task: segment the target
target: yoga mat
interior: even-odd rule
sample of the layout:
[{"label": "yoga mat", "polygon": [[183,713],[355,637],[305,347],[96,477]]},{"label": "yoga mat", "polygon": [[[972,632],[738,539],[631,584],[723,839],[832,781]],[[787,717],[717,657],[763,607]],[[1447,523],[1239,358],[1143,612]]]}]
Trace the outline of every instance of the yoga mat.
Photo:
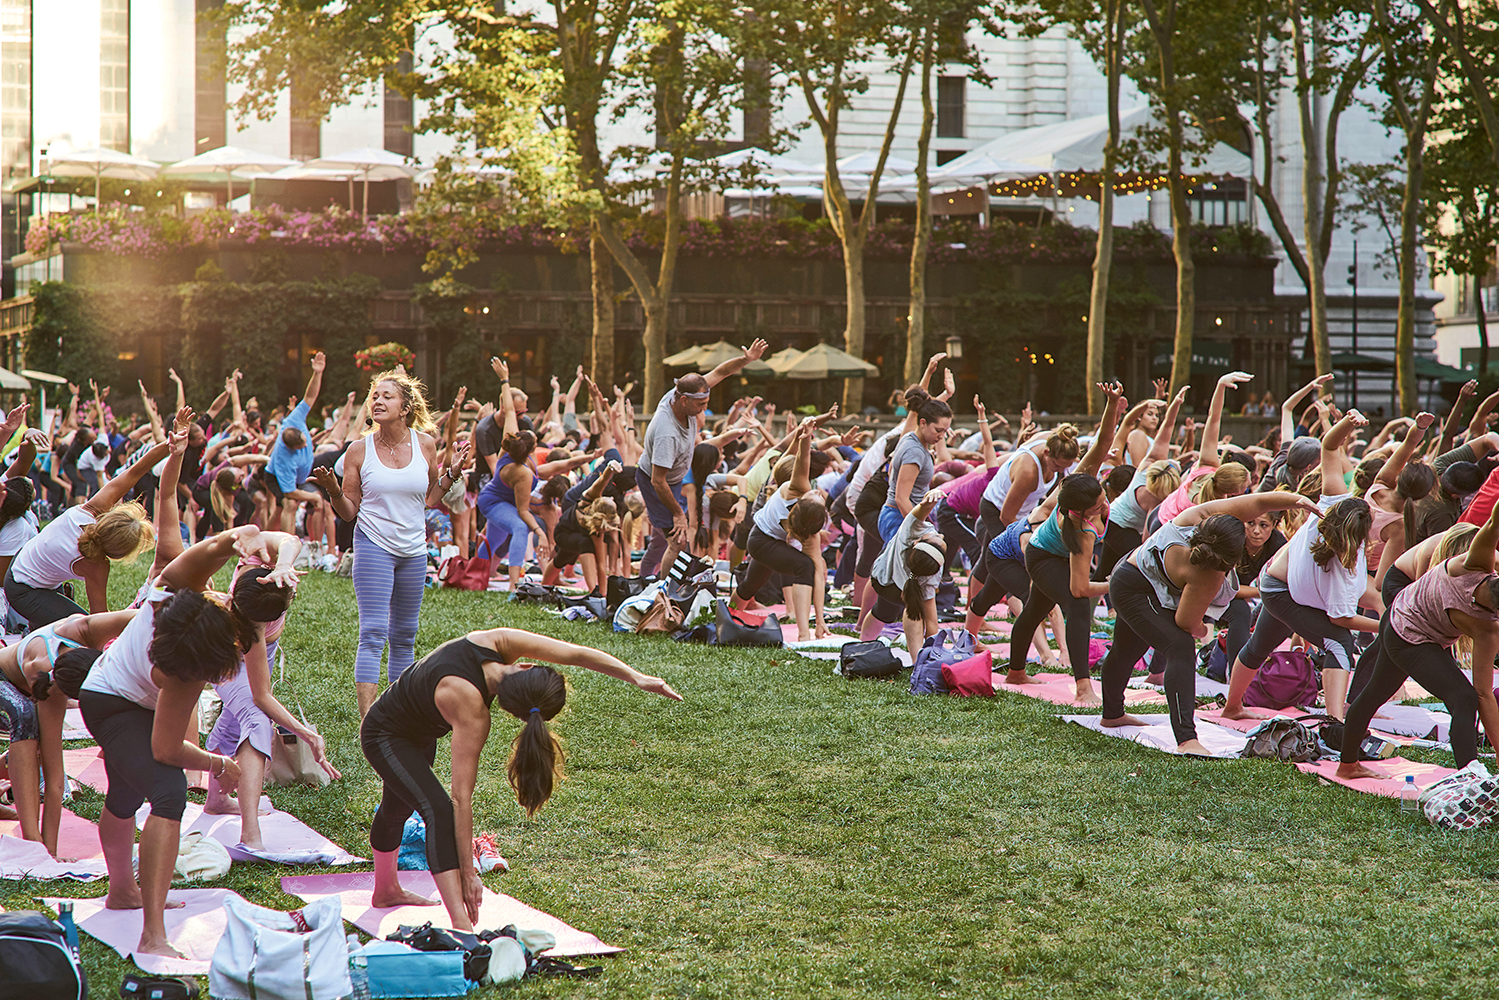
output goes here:
[{"label": "yoga mat", "polygon": [[[21,839],[17,836],[0,835],[0,879],[13,880],[31,879],[38,880],[71,879],[78,881],[92,881],[106,876],[107,870],[103,857],[93,857],[70,861],[54,860],[42,843]],[[67,857],[65,849],[62,854]]]},{"label": "yoga mat", "polygon": [[[63,808],[61,815],[58,840],[58,853],[65,858],[102,860],[103,856],[96,825]],[[20,839],[22,835],[19,821],[0,821],[0,835]]]},{"label": "yoga mat", "polygon": [[[1021,685],[1004,683],[1005,671],[999,671],[994,674],[994,686],[997,691],[1008,691],[1047,701],[1058,705],[1077,706],[1075,681],[1070,674],[1048,673],[1036,673],[1032,680],[1040,682]],[[1151,704],[1162,705],[1166,703],[1165,695],[1154,691],[1125,689],[1125,705]],[[1092,682],[1095,691],[1102,695],[1099,681],[1095,678]]]},{"label": "yoga mat", "polygon": [[1357,791],[1398,799],[1406,774],[1414,775],[1417,787],[1424,787],[1442,778],[1455,773],[1456,769],[1431,764],[1415,762],[1397,756],[1384,760],[1363,762],[1365,766],[1385,776],[1378,779],[1367,778],[1350,780],[1337,777],[1335,772],[1338,764],[1336,760],[1297,764],[1297,769]]},{"label": "yoga mat", "polygon": [[[1147,725],[1112,728],[1103,727],[1101,716],[1091,715],[1063,715],[1062,719],[1110,737],[1120,738],[1178,756],[1177,742],[1170,725],[1170,715],[1137,715]],[[1208,750],[1211,756],[1218,758],[1238,758],[1246,743],[1244,736],[1236,731],[1201,721],[1196,724],[1198,739]]]},{"label": "yoga mat", "polygon": [[[1439,734],[1435,739],[1446,743],[1450,716],[1415,706],[1405,706],[1391,703],[1381,707],[1378,713],[1388,717],[1371,719],[1370,732],[1401,745],[1409,745],[1413,739],[1425,739],[1434,727]],[[1298,708],[1290,708],[1277,712],[1262,710],[1268,713],[1265,717],[1236,720],[1222,718],[1221,709],[1199,710],[1198,717],[1226,727],[1247,733],[1266,719],[1278,715],[1293,719],[1305,714],[1321,714],[1319,709],[1311,708],[1304,711]]]},{"label": "yoga mat", "polygon": [[[1227,683],[1215,681],[1202,674],[1196,675],[1195,690],[1196,697],[1202,698],[1215,697],[1219,695],[1227,695],[1229,687]],[[1163,692],[1165,688],[1161,685],[1153,685],[1147,682],[1144,676],[1134,677],[1126,684],[1128,688],[1142,690],[1151,690]]]},{"label": "yoga mat", "polygon": [[[369,904],[375,876],[371,873],[340,873],[332,874],[282,877],[282,890],[310,903],[327,895],[340,895],[343,918],[375,937],[384,939],[401,925],[420,925],[430,921],[436,926],[447,926],[447,913],[442,904],[375,909]],[[557,957],[616,953],[624,949],[605,944],[594,935],[577,930],[559,919],[507,896],[485,888],[477,928],[498,930],[511,923],[522,929],[542,929],[554,934],[558,944],[547,953]],[[400,873],[401,885],[408,890],[437,900],[438,892],[430,872],[409,871]]]},{"label": "yoga mat", "polygon": [[214,951],[226,927],[225,898],[238,895],[226,888],[174,890],[168,893],[168,902],[184,902],[183,908],[165,910],[164,920],[169,942],[187,957],[183,959],[134,953],[142,928],[142,910],[107,910],[102,897],[90,899],[43,898],[43,902],[55,910],[61,901],[73,902],[75,921],[79,928],[109,946],[123,958],[132,959],[143,971],[158,975],[207,975]]},{"label": "yoga mat", "polygon": [[87,740],[92,741],[93,737],[87,728],[81,713],[81,709],[76,706],[66,709],[62,739],[66,741]]},{"label": "yoga mat", "polygon": [[63,754],[66,774],[81,784],[102,793],[106,791],[108,785],[104,762],[100,755],[100,748],[96,746],[76,749],[64,749]]},{"label": "yoga mat", "polygon": [[[267,852],[282,854],[313,852],[331,860],[318,859],[303,862],[338,866],[363,862],[367,860],[353,855],[304,824],[294,816],[279,810],[260,817],[262,836]],[[231,856],[238,861],[250,860],[248,856],[233,849],[240,843],[241,818],[238,814],[220,815],[206,813],[202,805],[189,801],[184,812],[182,836],[197,831],[218,841],[230,850]],[[150,803],[142,805],[136,816],[137,827],[142,829],[150,813]]]}]

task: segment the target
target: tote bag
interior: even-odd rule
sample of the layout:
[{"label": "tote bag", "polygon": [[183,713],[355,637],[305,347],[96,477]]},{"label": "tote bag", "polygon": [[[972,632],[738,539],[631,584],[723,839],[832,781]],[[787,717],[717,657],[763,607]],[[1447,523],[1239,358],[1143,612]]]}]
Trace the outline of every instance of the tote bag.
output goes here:
[{"label": "tote bag", "polygon": [[209,976],[210,995],[221,1000],[336,1000],[353,994],[339,895],[325,897],[289,913],[261,907],[231,895],[223,900],[227,918],[225,930],[213,955]]}]

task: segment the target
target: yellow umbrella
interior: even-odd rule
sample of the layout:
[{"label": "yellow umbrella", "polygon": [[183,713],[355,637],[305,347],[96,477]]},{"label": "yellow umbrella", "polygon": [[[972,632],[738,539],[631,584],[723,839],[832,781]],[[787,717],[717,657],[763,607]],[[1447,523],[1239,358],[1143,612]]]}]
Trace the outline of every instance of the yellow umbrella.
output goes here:
[{"label": "yellow umbrella", "polygon": [[777,375],[792,380],[820,380],[834,378],[869,377],[879,376],[879,368],[828,344],[819,344],[808,350],[791,355],[784,351],[777,354],[772,360],[770,366]]}]

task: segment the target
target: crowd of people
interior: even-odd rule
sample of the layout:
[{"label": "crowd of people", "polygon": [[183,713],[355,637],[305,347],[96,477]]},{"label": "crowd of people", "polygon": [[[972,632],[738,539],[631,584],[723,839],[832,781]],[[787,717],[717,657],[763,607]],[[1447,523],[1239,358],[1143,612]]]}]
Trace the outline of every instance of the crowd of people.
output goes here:
[{"label": "crowd of people", "polygon": [[[1499,734],[1492,670],[1499,643],[1499,436],[1487,430],[1499,393],[1480,402],[1464,431],[1457,426],[1476,389],[1468,383],[1440,428],[1430,413],[1393,420],[1367,441],[1365,417],[1333,406],[1323,374],[1279,404],[1280,425],[1255,444],[1235,447],[1221,420],[1250,374],[1232,371],[1217,380],[1201,427],[1181,414],[1188,389],[1129,404],[1119,384],[1104,384],[1098,425],[1038,427],[1028,406],[1016,427],[974,397],[975,428],[954,428],[952,371],[934,391],[941,353],[899,398],[898,424],[884,433],[834,428],[838,409],[799,417],[745,396],[710,414],[713,392],[767,350],[760,339],[710,372],[679,377],[640,432],[627,388],[607,393],[581,371],[537,410],[498,357],[482,404],[463,387],[439,414],[420,382],[400,369],[375,376],[364,400],[322,401],[323,355],[314,355],[304,396],[267,411],[240,399],[238,371],[200,416],[173,371],[177,403],[165,419],[143,386],[137,422],[110,410],[107,388],[77,389],[44,430],[27,427],[24,403],[0,421],[6,465],[0,522],[7,632],[22,637],[0,650],[0,711],[9,733],[8,780],[23,835],[56,853],[63,786],[62,733],[71,698],[100,746],[110,782],[99,833],[111,877],[107,906],[145,909],[140,951],[170,954],[163,918],[189,785],[202,780],[210,812],[238,812],[245,848],[259,850],[262,789],[277,725],[302,737],[331,778],[339,774],[316,731],[275,699],[269,675],[304,565],[351,574],[359,624],[352,673],[364,754],[385,788],[371,825],[376,906],[418,901],[395,875],[403,823],[415,811],[425,819],[429,864],[455,929],[472,927],[481,894],[472,854],[473,793],[494,703],[518,721],[507,775],[528,814],[548,800],[563,757],[548,724],[563,708],[567,687],[551,664],[589,668],[674,700],[673,688],[608,654],[513,628],[458,635],[416,661],[421,601],[443,558],[487,561],[496,591],[563,582],[601,594],[609,577],[657,576],[683,553],[732,568],[734,606],[783,605],[800,641],[827,639],[830,602],[847,608],[864,639],[898,625],[913,652],[943,627],[964,628],[1002,655],[1010,683],[1031,683],[1030,660],[1071,671],[1080,703],[1100,706],[1105,726],[1141,724],[1124,710],[1124,687],[1141,663],[1164,689],[1179,750],[1204,754],[1193,724],[1199,647],[1218,642],[1229,665],[1226,717],[1253,715],[1243,696],[1269,653],[1289,640],[1316,652],[1327,714],[1347,721],[1342,775],[1367,775],[1357,749],[1375,712],[1410,678],[1447,704],[1458,765],[1477,755],[1477,720]],[[151,570],[129,608],[108,607],[110,566],[152,550]],[[1093,671],[1088,649],[1100,605],[1114,613],[1112,646]],[[204,748],[197,739],[197,705],[208,684],[224,705]],[[451,787],[432,773],[438,740],[452,734]],[[134,874],[135,811],[150,804]],[[992,615],[1014,617],[1008,642],[993,633]],[[227,592],[214,590],[214,573],[235,561]]]}]

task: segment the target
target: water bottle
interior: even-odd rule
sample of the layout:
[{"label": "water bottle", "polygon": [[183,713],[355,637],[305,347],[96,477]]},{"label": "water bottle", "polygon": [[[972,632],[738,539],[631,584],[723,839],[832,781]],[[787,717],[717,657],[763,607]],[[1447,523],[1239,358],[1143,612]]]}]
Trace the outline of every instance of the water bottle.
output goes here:
[{"label": "water bottle", "polygon": [[76,958],[79,954],[79,945],[77,928],[74,918],[74,904],[70,902],[60,902],[58,908],[59,912],[57,922],[64,930],[67,944]]},{"label": "water bottle", "polygon": [[1406,775],[1400,791],[1400,809],[1402,813],[1420,814],[1419,792],[1413,775]]},{"label": "water bottle", "polygon": [[370,1000],[371,996],[368,978],[367,961],[356,935],[350,933],[347,937],[350,976],[352,984],[351,1000]]}]

